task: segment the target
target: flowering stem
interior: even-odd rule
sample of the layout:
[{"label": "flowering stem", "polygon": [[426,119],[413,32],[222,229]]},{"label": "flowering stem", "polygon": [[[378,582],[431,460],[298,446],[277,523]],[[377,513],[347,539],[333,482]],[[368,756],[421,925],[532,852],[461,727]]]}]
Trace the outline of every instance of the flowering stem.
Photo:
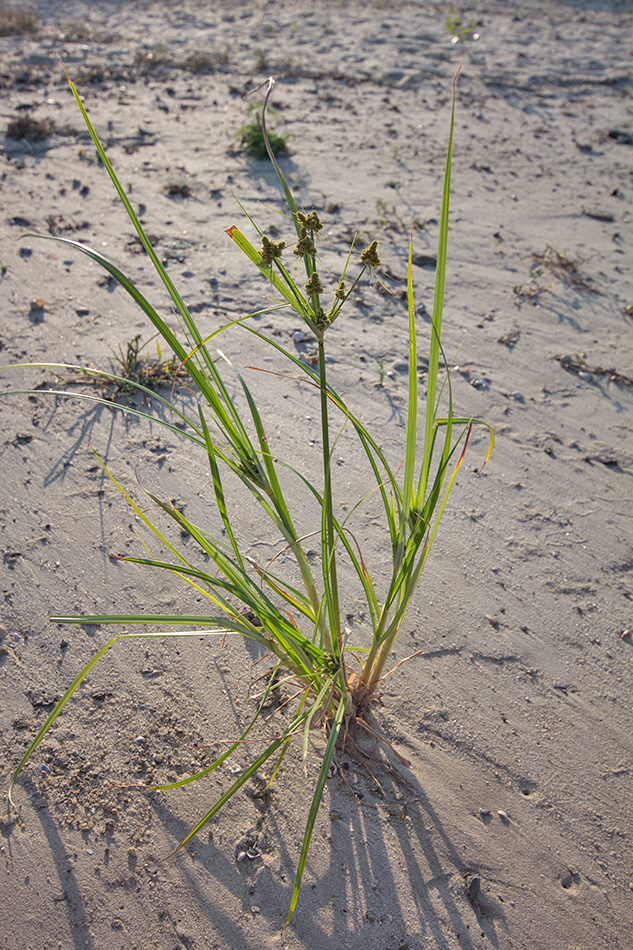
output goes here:
[{"label": "flowering stem", "polygon": [[323,465],[324,473],[324,502],[323,517],[325,529],[323,539],[323,572],[328,612],[328,636],[330,641],[325,647],[338,655],[340,648],[340,617],[335,546],[335,538],[331,476],[331,455],[329,433],[328,405],[324,340],[324,333],[318,335],[318,348]]}]

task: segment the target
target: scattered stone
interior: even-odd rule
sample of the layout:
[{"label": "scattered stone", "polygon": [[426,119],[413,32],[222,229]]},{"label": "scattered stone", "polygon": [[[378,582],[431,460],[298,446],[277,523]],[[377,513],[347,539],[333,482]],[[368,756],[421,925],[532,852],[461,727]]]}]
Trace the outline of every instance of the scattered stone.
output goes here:
[{"label": "scattered stone", "polygon": [[52,695],[44,690],[30,690],[26,693],[33,708],[54,706],[59,697]]},{"label": "scattered stone", "polygon": [[422,254],[413,255],[412,263],[418,267],[435,270],[437,264],[437,260],[435,256]]},{"label": "scattered stone", "polygon": [[622,130],[613,129],[608,132],[609,138],[613,139],[618,144],[633,146],[633,134]]},{"label": "scattered stone", "polygon": [[478,873],[473,872],[466,874],[465,879],[467,894],[471,901],[476,900],[479,894],[481,885],[481,879]]}]

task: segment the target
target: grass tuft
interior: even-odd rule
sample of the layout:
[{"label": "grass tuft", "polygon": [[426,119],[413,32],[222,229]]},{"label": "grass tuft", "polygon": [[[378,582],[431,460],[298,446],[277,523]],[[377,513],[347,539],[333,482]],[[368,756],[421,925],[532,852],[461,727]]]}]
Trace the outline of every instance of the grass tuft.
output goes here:
[{"label": "grass tuft", "polygon": [[40,142],[48,139],[53,132],[55,127],[53,121],[46,119],[38,120],[26,115],[10,120],[7,126],[6,135],[17,140],[25,140],[31,143]]},{"label": "grass tuft", "polygon": [[36,17],[27,7],[16,7],[7,5],[0,8],[0,36],[6,36],[19,35],[34,31],[36,28]]},{"label": "grass tuft", "polygon": [[179,68],[193,74],[206,74],[215,72],[224,69],[229,63],[229,53],[227,49],[219,49],[206,50],[198,49],[190,52],[181,60],[176,64]]},{"label": "grass tuft", "polygon": [[[268,155],[267,138],[268,144],[274,155],[288,152],[288,136],[277,133],[273,128],[269,128],[265,137],[257,107],[251,104],[247,109],[247,119],[238,130],[236,134],[239,149],[249,157],[259,159],[266,159]],[[278,117],[278,111],[269,109],[269,117],[275,122]]]},{"label": "grass tuft", "polygon": [[[413,238],[409,245],[406,286],[408,317],[408,399],[400,465],[394,470],[380,448],[383,432],[374,437],[333,385],[328,355],[330,331],[358,286],[383,267],[376,239],[357,247],[355,239],[335,275],[321,263],[323,223],[316,209],[299,209],[277,160],[267,121],[267,104],[275,81],[270,78],[259,125],[264,148],[273,165],[287,208],[285,237],[264,233],[250,216],[244,233],[234,224],[226,235],[262,277],[266,308],[216,327],[205,337],[161,262],[112,166],[74,85],[69,83],[101,161],[181,324],[178,337],[154,306],[116,264],[88,245],[57,235],[38,235],[91,258],[132,297],[173,356],[153,362],[140,358],[140,337],[134,337],[120,353],[118,373],[78,367],[62,367],[154,400],[156,413],[126,403],[119,409],[165,427],[196,446],[209,466],[209,493],[216,512],[216,527],[198,527],[178,506],[151,493],[139,505],[100,459],[101,466],[147,533],[167,553],[159,560],[145,541],[139,555],[114,556],[144,570],[165,572],[194,590],[201,609],[197,615],[130,614],[66,615],[51,618],[53,622],[145,628],[111,636],[76,676],[32,740],[13,773],[10,789],[70,700],[106,652],[119,642],[136,637],[215,637],[240,636],[255,642],[270,661],[256,710],[238,738],[209,765],[180,780],[150,787],[164,790],[181,788],[215,770],[256,731],[263,745],[174,850],[179,851],[253,777],[272,784],[291,741],[300,744],[306,759],[312,734],[322,737],[320,758],[286,921],[293,917],[326,780],[335,772],[340,747],[361,758],[360,737],[365,732],[406,765],[372,719],[372,706],[381,682],[403,662],[390,668],[390,656],[419,583],[474,427],[480,420],[454,415],[450,379],[441,341],[446,270],[455,98],[454,88],[441,206],[435,288],[426,362],[425,400],[418,389],[418,313],[413,283]],[[303,472],[294,455],[285,463],[269,440],[260,408],[242,371],[214,344],[228,325],[250,334],[250,349],[273,350],[288,363],[290,377],[303,383],[307,399],[314,398],[320,422],[319,473]],[[333,453],[341,429],[347,426],[370,475],[358,498],[338,498]],[[236,478],[268,521],[271,540],[278,542],[277,555],[260,564],[253,556],[250,533],[229,496]],[[261,331],[251,317],[284,308],[315,346],[312,364]],[[380,509],[384,534],[379,565],[369,564],[352,529],[371,495]],[[368,630],[364,641],[353,640],[343,613],[350,593],[339,584],[344,561],[365,601]],[[155,388],[164,374],[173,381],[184,372],[196,396],[195,411],[184,412]],[[298,529],[287,480],[291,477],[317,513],[308,531]],[[290,689],[272,736],[261,716],[277,699],[281,683]],[[97,403],[109,403],[104,395],[77,394]]]},{"label": "grass tuft", "polygon": [[477,24],[471,19],[464,21],[454,6],[452,5],[446,18],[446,28],[453,38],[453,42],[461,41],[466,42],[478,39],[479,35],[476,31]]}]

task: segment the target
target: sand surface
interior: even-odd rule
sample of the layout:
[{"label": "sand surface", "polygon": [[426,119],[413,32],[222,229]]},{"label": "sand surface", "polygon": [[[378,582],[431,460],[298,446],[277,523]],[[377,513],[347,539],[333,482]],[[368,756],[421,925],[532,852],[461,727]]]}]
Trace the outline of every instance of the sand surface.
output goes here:
[{"label": "sand surface", "polygon": [[[284,167],[302,205],[323,215],[329,263],[338,270],[352,236],[376,237],[389,275],[405,278],[408,234],[413,225],[416,254],[435,254],[452,79],[460,61],[444,345],[452,360],[456,411],[487,420],[496,429],[496,450],[482,474],[486,434],[474,438],[394,658],[423,651],[385,682],[376,718],[412,769],[392,759],[372,767],[385,795],[347,759],[326,786],[297,913],[284,938],[287,948],[383,950],[624,950],[633,946],[632,533],[633,488],[632,83],[633,16],[624,3],[538,2],[457,5],[479,38],[452,42],[446,27],[449,5],[418,2],[41,2],[35,32],[0,38],[2,117],[0,148],[0,363],[50,361],[109,367],[137,334],[149,341],[151,330],[125,293],[79,252],[19,235],[30,229],[86,241],[116,260],[169,317],[169,307],[82,125],[57,58],[63,57],[136,209],[204,332],[267,303],[268,289],[224,234],[227,227],[245,224],[235,194],[263,228],[284,230],[279,192],[269,165],[236,152],[235,133],[245,118],[243,94],[273,72],[279,131],[292,134]],[[252,713],[258,651],[250,644],[199,639],[118,643],[94,671],[23,771],[1,820],[0,946],[5,950],[249,950],[279,946],[323,739],[316,734],[304,773],[299,747],[290,752],[271,790],[254,781],[180,854],[163,860],[230,781],[228,768],[180,791],[152,795],[117,789],[116,784],[169,781],[209,763]],[[135,517],[95,462],[93,445],[127,489],[142,498],[139,481],[204,523],[216,524],[205,458],[166,430],[101,406],[38,394],[0,399],[1,564],[0,723],[2,788],[51,706],[112,630],[50,624],[51,613],[196,612],[196,599],[169,579],[110,559],[109,553],[140,552]],[[407,303],[375,282],[365,284],[331,333],[332,376],[395,462],[400,456],[407,382]],[[248,371],[277,447],[306,473],[318,471],[318,406],[300,383]],[[367,472],[348,432],[337,446],[338,503],[362,496]],[[270,559],[280,547],[238,492],[230,508],[253,556]],[[236,328],[223,334],[221,347],[239,367],[281,368],[271,352]],[[389,536],[369,505],[353,523],[365,557],[380,577]],[[258,319],[261,331],[309,356],[309,342],[294,342],[298,319],[281,310]],[[427,343],[434,272],[415,267],[422,351]],[[43,368],[2,371],[3,390],[55,383],[55,371]],[[368,629],[354,584],[343,608],[356,643]],[[4,134],[19,117],[49,124],[42,142]],[[295,485],[296,504],[309,532],[314,514]],[[248,842],[262,853],[254,861],[235,861]],[[176,395],[191,410],[194,396],[184,389]]]}]

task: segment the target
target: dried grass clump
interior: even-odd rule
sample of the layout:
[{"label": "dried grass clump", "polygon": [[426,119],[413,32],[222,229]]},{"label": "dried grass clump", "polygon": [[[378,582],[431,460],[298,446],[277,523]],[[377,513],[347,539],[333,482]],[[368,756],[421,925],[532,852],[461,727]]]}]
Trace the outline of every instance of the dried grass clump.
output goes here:
[{"label": "dried grass clump", "polygon": [[141,48],[137,50],[134,57],[134,61],[136,65],[140,65],[154,67],[165,64],[171,64],[169,53],[167,47],[164,43],[157,43],[148,48]]},{"label": "dried grass clump", "polygon": [[0,8],[0,36],[5,36],[20,35],[25,33],[34,31],[36,27],[36,17],[26,7],[18,7],[4,6]]},{"label": "dried grass clump", "polygon": [[40,120],[34,119],[29,116],[20,116],[8,122],[6,133],[8,137],[20,140],[25,140],[31,143],[43,141],[50,137],[54,129],[54,123],[50,120],[46,119]]},{"label": "dried grass clump", "polygon": [[213,49],[211,50],[194,50],[187,54],[182,60],[177,63],[177,67],[193,74],[201,74],[215,72],[227,66],[229,62],[229,54],[227,49]]},{"label": "dried grass clump", "polygon": [[115,38],[113,34],[103,32],[81,21],[71,21],[62,23],[62,30],[63,40],[67,43],[86,43],[90,42],[103,43],[109,43],[113,42]]}]

